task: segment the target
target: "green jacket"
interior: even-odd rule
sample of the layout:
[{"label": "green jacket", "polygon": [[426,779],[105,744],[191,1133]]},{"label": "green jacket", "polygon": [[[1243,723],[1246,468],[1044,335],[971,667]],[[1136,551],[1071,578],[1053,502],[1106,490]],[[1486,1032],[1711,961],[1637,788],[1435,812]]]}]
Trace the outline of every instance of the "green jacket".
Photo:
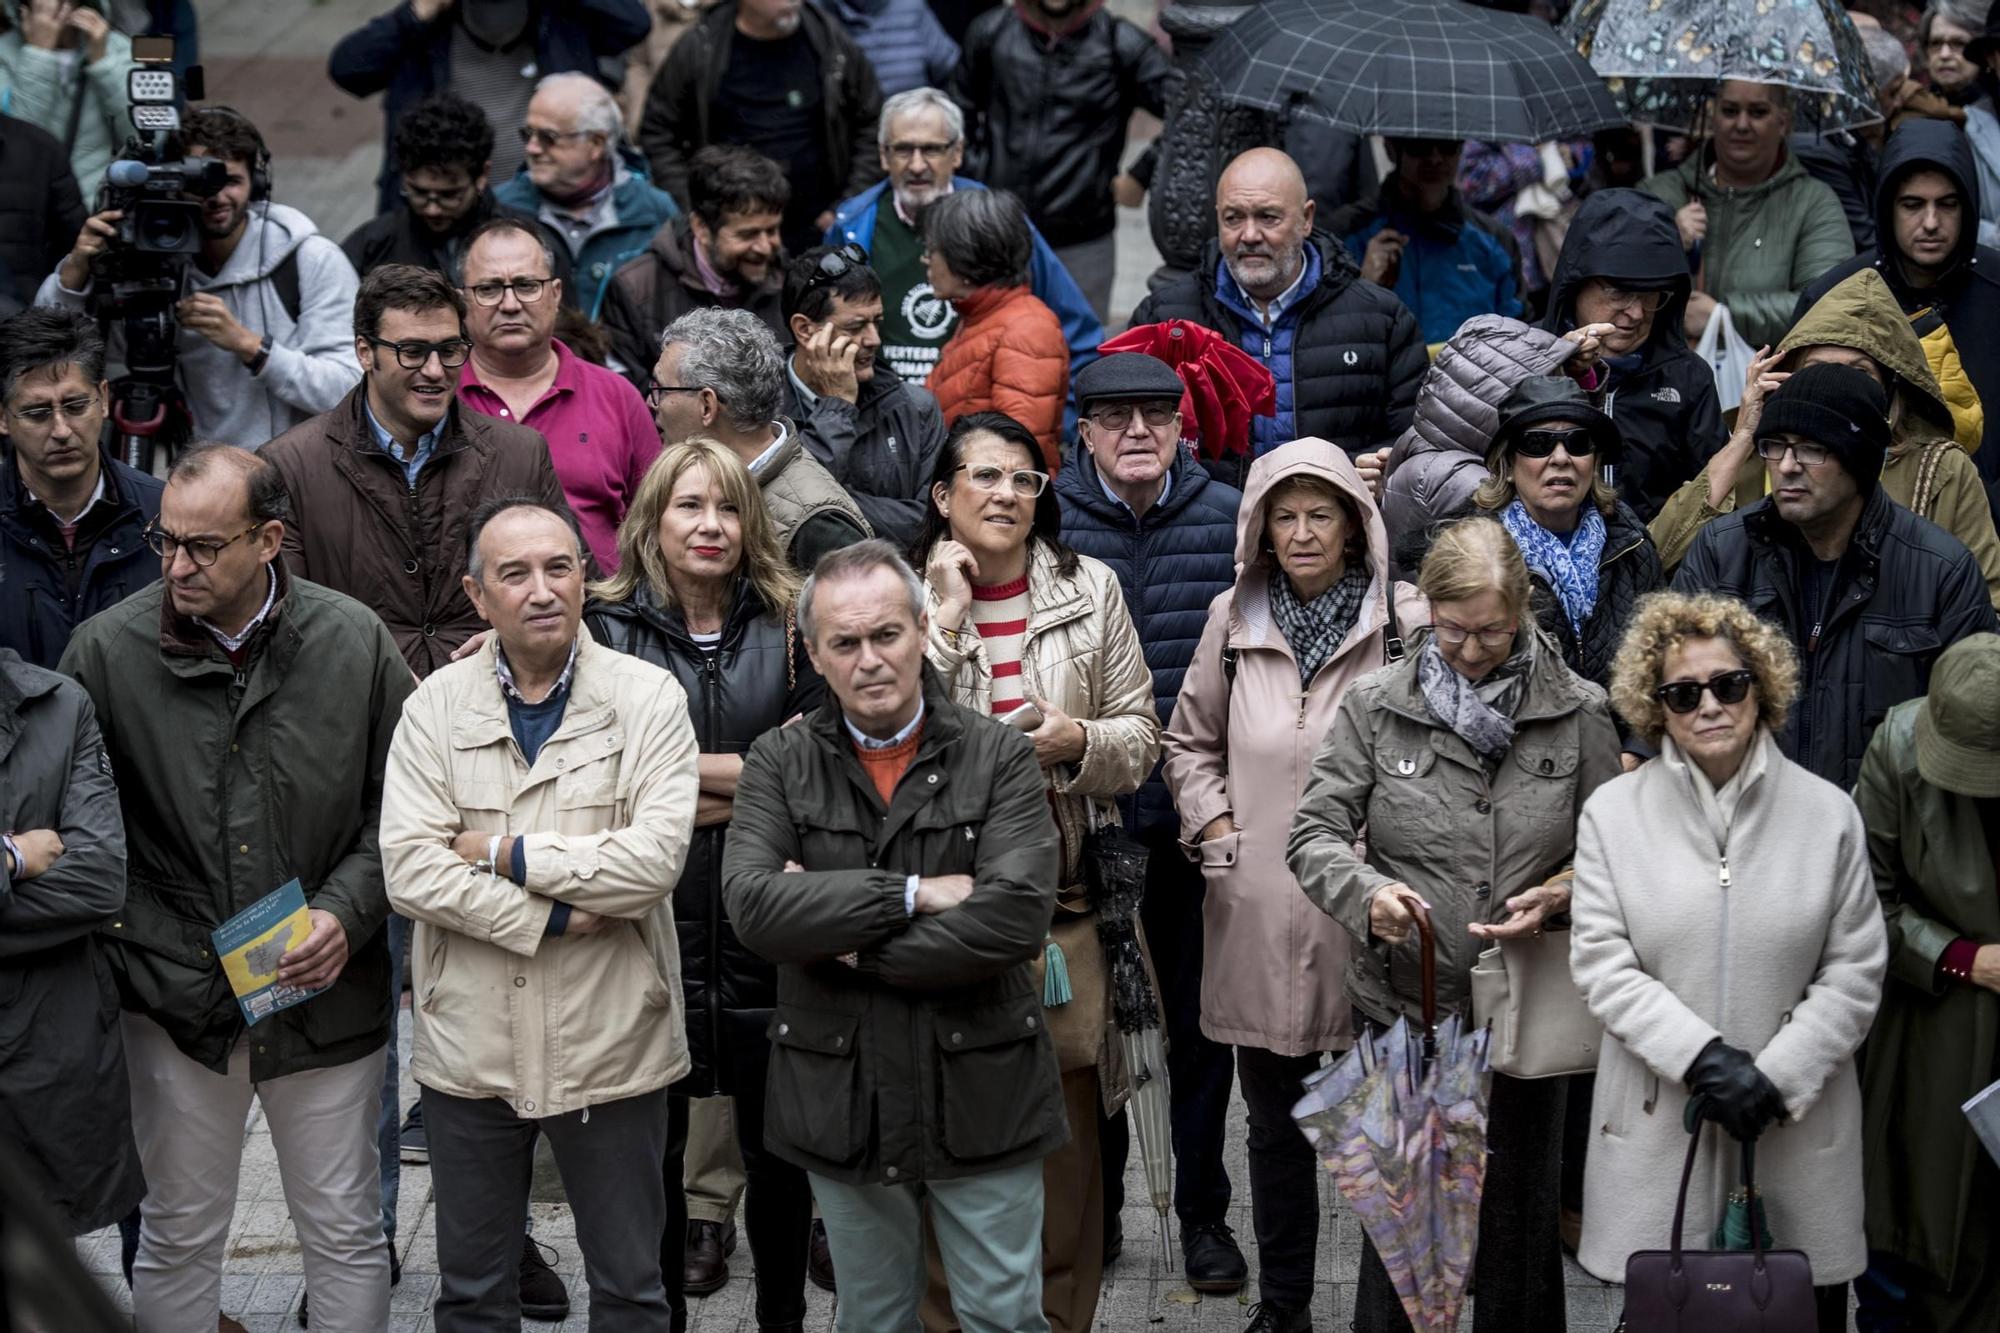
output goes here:
[{"label": "green jacket", "polygon": [[1931,786],[1917,772],[1915,726],[1923,699],[1892,707],[1867,749],[1854,795],[1866,826],[1873,871],[1889,930],[1890,960],[1881,1006],[1862,1058],[1867,1241],[1950,1282],[1980,1145],[1959,1107],[1993,1079],[2000,1060],[2000,995],[1938,974],[1938,962],[1946,946],[1961,935],[1982,943],[2000,942],[2000,897],[1979,802]]},{"label": "green jacket", "polygon": [[1640,186],[1678,210],[1694,198],[1701,198],[1707,214],[1707,237],[1689,262],[1698,270],[1698,287],[1729,307],[1736,329],[1752,348],[1776,344],[1784,334],[1802,289],[1854,253],[1852,236],[1839,201],[1828,186],[1812,177],[1789,151],[1771,179],[1746,190],[1720,188],[1708,175],[1709,154],[1704,148],[1677,167],[1645,179]]},{"label": "green jacket", "polygon": [[249,665],[237,672],[208,632],[172,611],[159,582],[88,621],[74,634],[60,666],[90,693],[118,785],[127,839],[127,895],[122,913],[101,929],[125,1007],[158,1022],[187,1056],[220,1073],[245,1023],[210,939],[216,926],[297,876],[309,906],[331,912],[345,928],[350,958],[332,988],[260,1022],[249,1036],[253,1081],[351,1062],[382,1046],[389,1030],[389,963],[384,926],[388,908],[377,844],[383,778],[391,737],[414,682],[385,626],[364,605],[316,584],[287,578],[279,561],[279,600],[252,641]]},{"label": "green jacket", "polygon": [[[86,50],[49,51],[26,45],[19,30],[18,0],[0,0],[0,6],[12,28],[0,35],[0,112],[35,124],[64,144],[73,116],[77,127],[68,158],[88,210],[94,212],[96,191],[118,148],[134,132],[129,115],[128,76],[134,67],[129,37],[115,29],[108,35],[104,59],[88,64]],[[86,6],[102,11],[103,5],[86,0]]]},{"label": "green jacket", "polygon": [[[742,944],[779,967],[763,1127],[767,1148],[794,1165],[848,1183],[906,1184],[980,1174],[1041,1159],[1068,1137],[1063,1099],[1036,969],[1056,900],[1061,848],[1042,773],[1023,733],[953,703],[940,680],[926,667],[920,747],[885,806],[859,761],[839,705],[831,700],[799,724],[766,732],[749,750],[737,788],[722,885],[728,915]],[[909,875],[972,875],[976,885],[965,903],[941,914],[910,916],[904,905]]]}]

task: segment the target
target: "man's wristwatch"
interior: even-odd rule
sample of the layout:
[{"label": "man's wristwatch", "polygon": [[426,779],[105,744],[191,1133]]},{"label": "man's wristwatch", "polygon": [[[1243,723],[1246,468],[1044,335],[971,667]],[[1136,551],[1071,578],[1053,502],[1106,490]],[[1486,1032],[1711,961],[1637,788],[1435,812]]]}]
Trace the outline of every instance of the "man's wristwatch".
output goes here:
[{"label": "man's wristwatch", "polygon": [[267,333],[262,339],[258,349],[250,360],[245,363],[250,372],[254,375],[261,374],[267,363],[273,346],[273,341],[271,335]]}]

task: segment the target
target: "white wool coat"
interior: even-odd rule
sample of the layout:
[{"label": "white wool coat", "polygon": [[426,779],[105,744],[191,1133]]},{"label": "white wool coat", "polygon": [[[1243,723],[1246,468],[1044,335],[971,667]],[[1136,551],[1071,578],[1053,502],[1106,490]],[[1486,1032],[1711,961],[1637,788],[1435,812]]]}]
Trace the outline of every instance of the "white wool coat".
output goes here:
[{"label": "white wool coat", "polygon": [[[1667,1247],[1685,1149],[1683,1073],[1715,1037],[1747,1051],[1784,1097],[1788,1115],[1757,1143],[1757,1181],[1777,1247],[1804,1250],[1818,1285],[1850,1280],[1865,1269],[1861,1105],[1854,1058],[1880,1005],[1888,941],[1874,890],[1863,822],[1848,795],[1783,757],[1767,732],[1759,732],[1764,770],[1744,787],[1721,848],[1697,798],[1693,773],[1671,753],[1598,788],[1582,810],[1577,841],[1571,958],[1574,980],[1607,1034],[1600,1047],[1579,1261],[1598,1278],[1621,1282],[1630,1252]],[[1704,1249],[1741,1170],[1738,1149],[1721,1130],[1707,1124],[1689,1195],[1685,1244]]]}]

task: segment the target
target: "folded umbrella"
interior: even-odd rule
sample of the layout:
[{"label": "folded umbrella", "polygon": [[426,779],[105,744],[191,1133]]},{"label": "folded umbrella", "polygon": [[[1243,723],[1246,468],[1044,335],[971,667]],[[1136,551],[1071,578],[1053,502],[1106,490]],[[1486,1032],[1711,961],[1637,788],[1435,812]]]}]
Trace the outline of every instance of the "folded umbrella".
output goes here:
[{"label": "folded umbrella", "polygon": [[1100,353],[1142,352],[1159,358],[1173,368],[1185,385],[1181,405],[1183,439],[1199,457],[1211,460],[1248,454],[1250,446],[1250,423],[1252,416],[1270,416],[1276,413],[1276,387],[1272,373],[1261,363],[1219,333],[1185,320],[1135,326],[1100,345]]}]

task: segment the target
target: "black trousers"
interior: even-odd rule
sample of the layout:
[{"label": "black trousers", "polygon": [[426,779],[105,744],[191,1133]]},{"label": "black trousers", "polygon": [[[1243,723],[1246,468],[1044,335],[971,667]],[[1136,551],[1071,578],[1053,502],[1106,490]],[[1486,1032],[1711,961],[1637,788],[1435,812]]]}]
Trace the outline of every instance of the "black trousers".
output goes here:
[{"label": "black trousers", "polygon": [[[803,1320],[806,1308],[804,1289],[812,1209],[810,1188],[805,1172],[765,1151],[762,1132],[765,1104],[763,1079],[757,1076],[730,1090],[734,1100],[734,1119],[745,1176],[745,1226],[753,1261],[756,1318],[760,1328],[781,1327]],[[667,1205],[665,1226],[661,1236],[661,1264],[675,1333],[687,1328],[684,1271],[688,1224],[685,1193],[681,1187],[688,1128],[689,1098],[669,1097],[667,1142],[662,1164]]]},{"label": "black trousers", "polygon": [[[1473,1277],[1477,1290],[1471,1333],[1564,1333],[1566,1310],[1559,1235],[1560,1155],[1567,1079],[1518,1080],[1496,1073],[1492,1077],[1487,1136],[1489,1155],[1480,1212]],[[1364,1232],[1354,1326],[1356,1333],[1403,1333],[1411,1328],[1380,1256]]]},{"label": "black trousers", "polygon": [[1306,1309],[1311,1302],[1319,1217],[1319,1166],[1314,1151],[1289,1113],[1301,1096],[1303,1079],[1321,1067],[1321,1055],[1283,1056],[1257,1047],[1239,1046],[1235,1048],[1238,1077],[1248,1112],[1247,1150],[1253,1222],[1258,1253],[1259,1298],[1265,1303],[1287,1309]]}]

